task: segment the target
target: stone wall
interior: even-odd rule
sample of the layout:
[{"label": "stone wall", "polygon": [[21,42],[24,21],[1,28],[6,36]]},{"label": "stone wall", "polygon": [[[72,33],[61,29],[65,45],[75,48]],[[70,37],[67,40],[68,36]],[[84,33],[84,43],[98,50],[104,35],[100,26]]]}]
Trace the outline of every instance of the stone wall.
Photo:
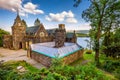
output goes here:
[{"label": "stone wall", "polygon": [[84,50],[82,50],[84,49],[80,50],[69,55],[63,58],[64,65],[65,64],[69,64],[83,57],[83,54]]},{"label": "stone wall", "polygon": [[32,51],[30,55],[31,58],[39,62],[47,67],[50,67],[52,59],[52,58],[46,56],[36,52]]},{"label": "stone wall", "polygon": [[[28,55],[30,55],[31,58],[39,62],[47,67],[50,67],[51,66],[52,58],[49,57],[39,53],[32,51],[29,50],[28,53]],[[80,50],[69,55],[63,58],[63,62],[66,66],[67,65],[83,57],[83,54],[84,50],[82,50],[84,49]],[[30,52],[31,53],[29,53],[29,52]]]},{"label": "stone wall", "polygon": [[29,36],[25,36],[23,41],[25,45],[25,47],[27,50],[30,44],[39,43],[48,42],[52,42],[54,38],[52,36],[44,37],[39,37]]},{"label": "stone wall", "polygon": [[6,48],[12,49],[13,47],[12,40],[12,36],[10,35],[4,35],[3,38],[3,47]]}]

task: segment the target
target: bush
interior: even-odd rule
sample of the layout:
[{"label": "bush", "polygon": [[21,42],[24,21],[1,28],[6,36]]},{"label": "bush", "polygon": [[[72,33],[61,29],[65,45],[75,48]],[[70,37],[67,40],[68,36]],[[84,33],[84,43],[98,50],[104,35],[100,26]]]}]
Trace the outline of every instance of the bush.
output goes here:
[{"label": "bush", "polygon": [[120,67],[120,61],[107,60],[106,60],[103,66],[104,70],[108,71],[109,72],[113,72]]},{"label": "bush", "polygon": [[[24,61],[8,61],[10,62],[0,63],[0,80],[40,80],[41,78],[40,73],[38,73],[39,71],[40,70],[36,69],[29,64]],[[20,74],[16,68],[17,66],[21,65],[25,67],[27,71],[28,72],[21,73]],[[34,71],[31,71],[32,70]]]},{"label": "bush", "polygon": [[91,50],[86,50],[86,54],[92,54],[93,51]]},{"label": "bush", "polygon": [[103,66],[103,68],[104,70],[109,72],[115,75],[115,77],[119,79],[120,80],[120,61],[118,60],[109,60],[105,61],[105,62]]},{"label": "bush", "polygon": [[115,72],[115,77],[120,80],[120,68],[118,69],[116,69]]},{"label": "bush", "polygon": [[[15,67],[16,66],[19,64],[23,65],[24,67],[26,66],[30,66],[30,65],[26,63],[21,61],[21,62],[8,63],[9,66],[7,66],[7,63],[4,65],[0,67],[0,80],[111,80],[107,77],[106,77],[102,71],[96,68],[94,64],[88,64],[83,66],[77,65],[79,66],[73,66],[75,67],[66,65],[65,66],[61,65],[57,66],[58,65],[51,66],[53,67],[48,69],[44,68],[43,68],[39,70],[33,72],[30,70],[29,69],[35,70],[33,69],[30,67],[29,67],[28,71],[21,74],[19,73],[18,72]],[[118,72],[116,71],[116,73],[120,73]],[[120,76],[115,76],[118,77]],[[26,68],[27,70],[27,67]]]},{"label": "bush", "polygon": [[50,73],[43,79],[46,80],[68,80],[68,79],[60,74],[56,73]]},{"label": "bush", "polygon": [[5,31],[2,29],[0,29],[0,48],[3,44],[3,40],[1,39],[3,39],[3,35],[7,34],[11,34],[9,32]]},{"label": "bush", "polygon": [[104,75],[104,73],[96,68],[95,65],[84,65],[86,66],[81,66],[79,70],[80,70],[80,74],[76,75],[75,80],[81,79],[82,80],[108,80],[109,78]]}]

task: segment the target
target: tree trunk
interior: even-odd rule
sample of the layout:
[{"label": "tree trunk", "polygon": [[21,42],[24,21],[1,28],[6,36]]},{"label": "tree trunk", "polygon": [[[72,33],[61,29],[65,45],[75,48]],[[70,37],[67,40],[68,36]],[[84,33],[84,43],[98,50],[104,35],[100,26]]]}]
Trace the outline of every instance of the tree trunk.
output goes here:
[{"label": "tree trunk", "polygon": [[97,47],[95,50],[95,59],[96,65],[99,65],[99,40],[96,44],[96,48]]},{"label": "tree trunk", "polygon": [[95,59],[96,65],[99,65],[99,51],[100,45],[99,41],[101,34],[101,21],[102,23],[101,18],[99,23],[97,32],[96,37],[96,41],[95,48],[96,46],[95,53]]}]

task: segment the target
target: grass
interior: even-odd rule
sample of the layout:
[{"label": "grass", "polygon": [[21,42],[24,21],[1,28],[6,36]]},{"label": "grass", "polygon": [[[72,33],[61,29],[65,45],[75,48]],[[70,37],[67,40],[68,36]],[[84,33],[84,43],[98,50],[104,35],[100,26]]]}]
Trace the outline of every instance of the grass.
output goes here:
[{"label": "grass", "polygon": [[13,69],[17,69],[18,66],[22,66],[27,70],[30,72],[35,73],[33,72],[38,72],[40,70],[36,68],[31,65],[25,61],[24,60],[22,61],[9,61],[4,63],[5,66],[9,66],[13,68]]},{"label": "grass", "polygon": [[88,61],[90,64],[90,62],[94,62],[94,56],[95,52],[92,52],[92,54],[86,54],[86,49],[83,54],[83,58],[81,58],[78,60],[70,64],[70,65],[74,66],[79,65],[81,65],[82,62]]},{"label": "grass", "polygon": [[[80,59],[71,64],[71,66],[74,66],[74,68],[81,67],[83,67],[84,70],[83,71],[85,70],[86,72],[89,71],[87,72],[91,71],[91,69],[93,68],[89,67],[95,65],[94,62],[94,58],[95,52],[92,52],[92,54],[86,54],[86,52],[85,54],[86,50],[83,55],[83,58]],[[27,62],[23,60],[21,61],[9,61],[4,63],[5,66],[9,66],[13,68],[13,70],[16,70],[18,66],[22,66],[28,71],[32,73],[34,73],[37,75],[40,75],[38,74],[36,74],[37,71],[39,73],[40,71],[40,69],[38,69],[27,63],[25,63]],[[98,73],[103,74],[107,77],[109,77],[109,80],[118,80],[114,77],[115,76],[103,70],[98,68],[95,66],[95,68],[94,68],[97,72]],[[104,62],[105,58],[105,56],[104,55],[100,55],[100,62]],[[85,61],[89,61],[83,65],[81,63]],[[45,72],[43,71],[41,70],[41,72]],[[49,72],[48,70],[47,72]]]},{"label": "grass", "polygon": [[[84,65],[88,65],[89,66],[94,65],[94,62],[95,52],[92,52],[92,54],[86,54],[86,50],[85,49],[83,56],[84,57],[76,61],[69,65],[76,66],[83,66],[83,65],[82,63],[81,65],[82,62],[87,61],[88,61],[88,62],[84,64]],[[108,77],[112,80],[117,80],[114,75],[110,73],[103,70],[101,70],[101,69],[96,67],[97,70],[102,72]],[[106,59],[105,55],[101,54],[100,55],[100,60],[99,58],[101,64],[102,63],[106,60]],[[109,57],[109,59],[110,59],[110,58]]]},{"label": "grass", "polygon": [[88,34],[80,33],[76,33],[76,36],[79,37],[89,37],[89,35]]}]

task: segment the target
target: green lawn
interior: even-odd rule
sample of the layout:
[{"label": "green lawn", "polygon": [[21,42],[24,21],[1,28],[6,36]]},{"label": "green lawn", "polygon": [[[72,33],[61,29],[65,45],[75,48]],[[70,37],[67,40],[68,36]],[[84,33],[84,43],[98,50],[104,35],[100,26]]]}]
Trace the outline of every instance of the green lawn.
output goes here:
[{"label": "green lawn", "polygon": [[18,66],[23,66],[27,71],[31,72],[35,73],[33,72],[38,72],[40,70],[36,68],[29,64],[25,61],[7,61],[9,62],[5,62],[4,65],[4,66],[8,66],[12,68],[13,69],[17,69]]}]

